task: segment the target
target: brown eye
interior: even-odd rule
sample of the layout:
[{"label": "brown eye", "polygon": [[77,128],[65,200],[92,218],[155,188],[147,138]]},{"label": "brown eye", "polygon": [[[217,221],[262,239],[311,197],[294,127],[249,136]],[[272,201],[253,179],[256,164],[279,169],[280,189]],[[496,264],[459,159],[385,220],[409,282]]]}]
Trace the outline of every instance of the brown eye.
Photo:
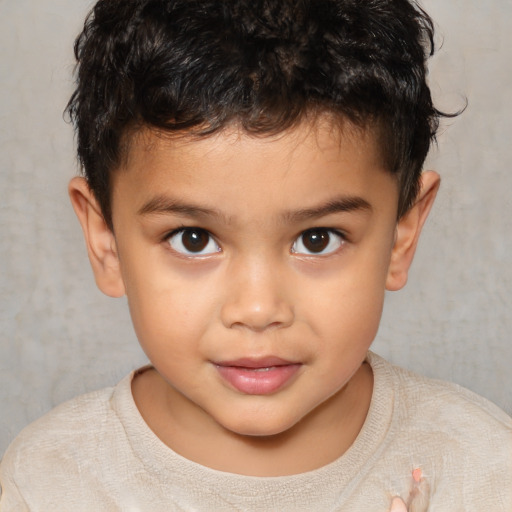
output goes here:
[{"label": "brown eye", "polygon": [[205,231],[201,230],[183,230],[181,237],[183,245],[188,251],[193,252],[199,252],[203,250],[207,245],[209,240],[209,235]]},{"label": "brown eye", "polygon": [[305,248],[309,251],[315,253],[322,252],[326,248],[329,243],[330,237],[329,233],[325,230],[309,230],[302,235],[302,241]]},{"label": "brown eye", "polygon": [[310,229],[302,233],[293,244],[292,249],[292,253],[311,255],[317,255],[330,254],[340,248],[344,241],[343,235],[333,230],[325,228],[316,228],[314,229]]},{"label": "brown eye", "polygon": [[206,230],[198,228],[184,228],[171,235],[168,240],[169,245],[177,252],[189,256],[206,255],[221,251],[220,248],[210,234]]}]

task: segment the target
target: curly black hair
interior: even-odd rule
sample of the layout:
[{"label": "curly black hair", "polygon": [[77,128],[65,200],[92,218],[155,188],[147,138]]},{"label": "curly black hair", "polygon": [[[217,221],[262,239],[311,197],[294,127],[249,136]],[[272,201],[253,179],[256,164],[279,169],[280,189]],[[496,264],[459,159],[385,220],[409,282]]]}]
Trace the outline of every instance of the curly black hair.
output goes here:
[{"label": "curly black hair", "polygon": [[205,136],[235,123],[248,133],[261,135],[281,132],[310,116],[328,113],[362,128],[376,129],[386,167],[397,176],[400,189],[398,216],[404,215],[416,197],[422,167],[442,114],[433,105],[426,79],[426,61],[434,50],[432,21],[420,7],[406,0],[99,0],[91,11],[74,45],[77,64],[77,87],[66,107],[77,133],[78,156],[84,174],[101,207],[106,221],[111,228],[110,175],[119,165],[127,146],[122,142],[132,130],[147,126],[170,132],[181,132]]}]

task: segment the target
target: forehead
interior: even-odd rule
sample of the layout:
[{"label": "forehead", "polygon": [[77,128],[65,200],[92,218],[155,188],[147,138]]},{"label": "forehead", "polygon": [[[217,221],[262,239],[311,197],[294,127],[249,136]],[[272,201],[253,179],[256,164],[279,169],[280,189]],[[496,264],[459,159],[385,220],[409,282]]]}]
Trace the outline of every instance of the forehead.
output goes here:
[{"label": "forehead", "polygon": [[[293,210],[297,203],[328,201],[330,194],[373,195],[385,183],[389,201],[394,207],[397,201],[396,185],[393,176],[386,171],[377,139],[371,130],[358,128],[350,124],[321,119],[312,123],[302,123],[279,134],[260,136],[248,134],[234,126],[208,136],[171,135],[146,128],[140,130],[131,137],[125,160],[113,177],[113,206],[127,196],[140,207],[156,196],[167,195],[183,197],[204,203],[225,205],[237,203],[238,210],[256,209],[263,204],[268,208],[277,208],[279,202],[284,209],[283,196]],[[256,205],[251,203],[250,198],[259,198]]]},{"label": "forehead", "polygon": [[168,157],[174,156],[182,158],[187,154],[200,158],[201,152],[205,152],[205,157],[211,157],[213,148],[220,150],[214,152],[216,157],[220,157],[223,151],[229,149],[235,151],[243,146],[258,146],[268,152],[272,147],[279,148],[280,154],[290,155],[295,152],[313,157],[321,152],[326,156],[344,159],[344,153],[350,152],[352,158],[362,155],[371,160],[374,167],[384,169],[386,166],[379,126],[369,124],[365,127],[357,126],[344,118],[326,115],[317,115],[290,128],[277,133],[249,133],[236,125],[229,125],[225,128],[211,134],[203,135],[185,131],[175,133],[161,130],[147,126],[143,126],[128,132],[125,137],[122,151],[124,158],[117,170],[139,167],[144,164],[154,163],[163,157],[163,152]]}]

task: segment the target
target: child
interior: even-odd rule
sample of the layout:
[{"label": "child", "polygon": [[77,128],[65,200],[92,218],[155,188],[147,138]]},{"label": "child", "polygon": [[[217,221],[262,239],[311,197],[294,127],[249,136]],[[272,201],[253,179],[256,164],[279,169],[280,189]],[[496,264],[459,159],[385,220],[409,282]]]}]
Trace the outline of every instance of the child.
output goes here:
[{"label": "child", "polygon": [[512,511],[512,420],[492,404],[455,385],[425,379],[387,363],[369,350],[379,324],[385,291],[403,288],[420,233],[440,184],[436,172],[420,172],[441,115],[433,106],[425,79],[425,59],[432,46],[433,26],[425,13],[405,0],[99,0],[77,41],[78,85],[68,107],[78,132],[78,151],[85,177],[70,181],[70,198],[80,221],[97,284],[107,296],[127,296],[136,334],[151,363],[125,378],[115,387],[86,395],[62,405],[23,431],[6,452],[0,469],[1,511],[106,510],[139,511],[195,510],[448,511]]}]

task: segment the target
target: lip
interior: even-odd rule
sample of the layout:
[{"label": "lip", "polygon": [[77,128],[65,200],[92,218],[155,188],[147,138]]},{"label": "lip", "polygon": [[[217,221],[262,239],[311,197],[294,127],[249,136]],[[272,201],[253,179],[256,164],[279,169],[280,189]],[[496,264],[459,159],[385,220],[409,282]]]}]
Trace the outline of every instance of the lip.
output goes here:
[{"label": "lip", "polygon": [[229,361],[215,362],[214,365],[221,376],[231,387],[244,394],[253,395],[267,395],[278,391],[282,388],[291,380],[301,367],[301,363],[285,360],[278,357],[271,356],[260,358],[243,358]]}]

